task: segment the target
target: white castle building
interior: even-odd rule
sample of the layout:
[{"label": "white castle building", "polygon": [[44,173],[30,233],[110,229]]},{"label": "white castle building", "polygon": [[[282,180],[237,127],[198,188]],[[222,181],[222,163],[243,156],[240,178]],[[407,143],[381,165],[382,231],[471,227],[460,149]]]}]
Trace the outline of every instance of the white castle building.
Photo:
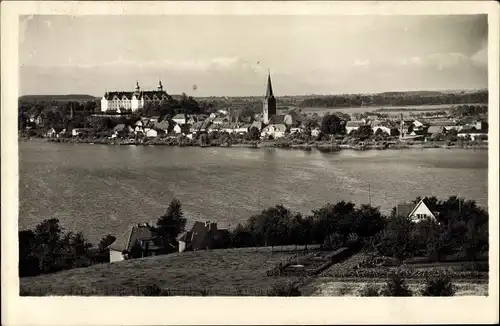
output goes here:
[{"label": "white castle building", "polygon": [[141,91],[138,81],[133,92],[123,91],[106,92],[101,100],[101,111],[116,111],[129,110],[136,111],[144,107],[146,103],[154,103],[159,104],[169,99],[170,97],[163,89],[161,81],[158,82],[157,90],[149,91]]}]

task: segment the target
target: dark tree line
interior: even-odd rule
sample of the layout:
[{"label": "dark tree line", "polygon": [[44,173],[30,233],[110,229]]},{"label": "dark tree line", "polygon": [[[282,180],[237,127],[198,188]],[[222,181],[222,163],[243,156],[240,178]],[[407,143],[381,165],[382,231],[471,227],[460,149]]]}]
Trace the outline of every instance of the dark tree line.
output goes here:
[{"label": "dark tree line", "polygon": [[[322,244],[325,249],[348,245],[351,240],[365,245],[367,249],[401,261],[408,258],[424,256],[433,261],[440,261],[453,254],[463,260],[474,261],[488,254],[488,212],[477,205],[474,201],[452,196],[445,200],[439,200],[435,197],[425,198],[425,202],[431,211],[437,213],[436,220],[428,219],[417,223],[404,216],[397,216],[395,207],[389,216],[384,216],[377,207],[362,204],[358,207],[352,202],[341,201],[334,204],[327,204],[307,216],[290,210],[282,205],[277,205],[264,210],[248,219],[246,223],[237,225],[231,232],[228,243],[220,244],[215,248],[296,245]],[[106,249],[116,238],[111,235],[104,236],[97,249],[83,237],[82,233],[64,232],[57,219],[49,219],[41,222],[32,230],[19,231],[19,276],[30,276],[78,267],[88,266],[94,263],[108,261],[109,253]],[[177,199],[173,199],[165,212],[151,228],[154,244],[160,248],[159,254],[166,254],[178,251],[178,235],[185,231],[187,221],[183,214],[181,204]],[[148,255],[147,249],[136,243],[129,254],[129,258],[140,258]],[[417,205],[421,198],[417,198],[412,204]]]},{"label": "dark tree line", "polygon": [[488,91],[479,91],[472,93],[444,94],[442,93],[415,94],[409,93],[385,93],[369,95],[343,95],[321,96],[309,98],[300,101],[298,107],[348,107],[371,106],[394,106],[417,105],[430,105],[453,104],[484,103],[488,103]]}]

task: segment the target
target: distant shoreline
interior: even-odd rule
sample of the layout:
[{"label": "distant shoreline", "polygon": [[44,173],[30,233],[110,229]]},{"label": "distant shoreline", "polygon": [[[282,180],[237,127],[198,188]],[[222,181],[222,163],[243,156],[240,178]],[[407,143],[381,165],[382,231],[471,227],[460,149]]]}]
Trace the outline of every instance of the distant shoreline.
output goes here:
[{"label": "distant shoreline", "polygon": [[36,142],[64,143],[77,144],[92,144],[114,146],[158,146],[181,147],[198,147],[202,148],[207,147],[240,148],[271,148],[294,149],[308,151],[315,149],[322,151],[329,151],[352,150],[360,151],[373,150],[394,150],[417,149],[484,149],[488,150],[488,143],[462,142],[456,142],[451,145],[441,142],[413,142],[409,143],[399,142],[387,146],[372,144],[366,144],[363,148],[357,145],[341,144],[324,141],[317,141],[304,144],[293,144],[290,140],[289,142],[281,140],[273,141],[256,141],[245,143],[200,145],[199,143],[179,143],[175,140],[169,140],[165,139],[140,142],[119,141],[103,139],[81,139],[59,138],[33,138],[19,137],[19,142],[25,141]]}]

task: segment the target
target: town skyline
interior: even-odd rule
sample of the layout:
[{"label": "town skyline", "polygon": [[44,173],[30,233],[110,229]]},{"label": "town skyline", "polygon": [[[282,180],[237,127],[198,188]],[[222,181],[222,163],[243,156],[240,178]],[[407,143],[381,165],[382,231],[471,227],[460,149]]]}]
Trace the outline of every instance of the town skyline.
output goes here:
[{"label": "town skyline", "polygon": [[[293,96],[377,93],[399,91],[440,91],[487,89],[487,21],[485,15],[465,16],[390,16],[347,17],[295,16],[220,17],[168,16],[141,17],[55,16],[25,16],[20,19],[20,95],[42,95],[87,94],[101,97],[105,91],[132,91],[137,80],[143,89],[155,89],[160,78],[168,94],[186,93],[194,97],[244,97],[263,96],[265,92],[265,79],[270,68],[276,97]],[[198,33],[197,28],[203,24],[204,33]],[[157,40],[172,40],[166,44]],[[114,51],[103,51],[107,46]]]}]

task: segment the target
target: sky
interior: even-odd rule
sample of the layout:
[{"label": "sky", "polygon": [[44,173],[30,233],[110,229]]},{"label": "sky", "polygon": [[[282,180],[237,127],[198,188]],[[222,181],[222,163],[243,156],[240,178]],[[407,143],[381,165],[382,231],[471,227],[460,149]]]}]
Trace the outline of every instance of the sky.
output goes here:
[{"label": "sky", "polygon": [[154,89],[160,78],[166,91],[171,94],[186,93],[193,96],[261,96],[265,95],[267,75],[270,69],[275,96],[317,94],[372,93],[390,91],[476,89],[487,88],[487,15],[437,16],[249,16],[105,16],[33,15],[20,17],[19,57],[20,61],[20,95],[35,94],[86,94],[101,96],[107,91],[132,91],[137,80],[142,89]]}]

